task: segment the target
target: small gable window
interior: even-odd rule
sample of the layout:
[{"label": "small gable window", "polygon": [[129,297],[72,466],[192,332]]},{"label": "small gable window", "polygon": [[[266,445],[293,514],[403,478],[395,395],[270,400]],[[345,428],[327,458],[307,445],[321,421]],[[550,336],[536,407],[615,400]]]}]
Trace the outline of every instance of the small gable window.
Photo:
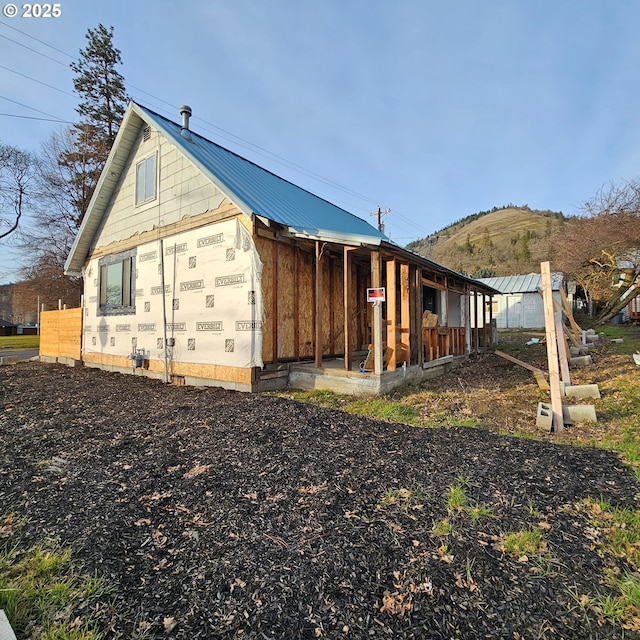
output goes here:
[{"label": "small gable window", "polygon": [[98,315],[126,315],[135,313],[135,250],[106,257],[100,260],[99,271],[99,302]]},{"label": "small gable window", "polygon": [[156,195],[156,154],[153,154],[136,165],[136,206],[155,199]]}]

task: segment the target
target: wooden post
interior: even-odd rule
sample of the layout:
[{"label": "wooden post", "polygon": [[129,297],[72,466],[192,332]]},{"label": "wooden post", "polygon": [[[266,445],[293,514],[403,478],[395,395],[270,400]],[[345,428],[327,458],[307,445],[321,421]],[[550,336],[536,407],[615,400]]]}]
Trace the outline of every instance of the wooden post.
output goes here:
[{"label": "wooden post", "polygon": [[320,246],[320,242],[316,240],[315,245],[315,336],[315,368],[322,368],[323,340],[322,342],[323,328],[322,320],[323,296],[323,280],[322,257],[322,250]]},{"label": "wooden post", "polygon": [[272,334],[273,356],[273,363],[278,363],[278,269],[279,243],[275,240],[273,243],[272,260],[272,306],[273,314]]},{"label": "wooden post", "polygon": [[562,317],[562,311],[559,310],[554,313],[554,319],[558,352],[560,365],[560,369],[562,377],[562,381],[567,387],[571,384],[570,379],[570,375],[568,363],[567,350],[568,346],[563,328]]},{"label": "wooden post", "polygon": [[550,267],[549,261],[541,263],[541,272],[543,296],[547,352],[549,372],[549,379],[551,398],[552,422],[552,431],[559,432],[564,426],[560,385],[559,364],[555,325],[553,298],[552,289]]},{"label": "wooden post", "polygon": [[479,353],[479,343],[478,310],[478,292],[474,290],[474,348],[476,353]]},{"label": "wooden post", "polygon": [[[381,303],[373,304],[373,321],[372,342],[374,354],[374,373],[381,376],[383,369],[382,312]],[[372,288],[379,288],[381,284],[381,255],[379,251],[372,251],[371,256],[371,274]]]},{"label": "wooden post", "polygon": [[490,344],[493,345],[493,337],[494,339],[493,330],[493,316],[492,311],[493,307],[492,300],[493,296],[491,294],[489,297],[489,314],[490,336]]},{"label": "wooden post", "polygon": [[424,362],[424,342],[422,326],[423,300],[422,277],[422,269],[417,266],[415,274],[416,300],[416,321],[415,321],[417,340],[417,365],[422,366]]},{"label": "wooden post", "polygon": [[299,301],[299,262],[300,258],[299,253],[299,248],[294,248],[294,295],[293,302],[294,308],[293,312],[294,316],[294,356],[299,359],[300,353],[300,324]]},{"label": "wooden post", "polygon": [[350,248],[345,246],[343,252],[343,290],[344,312],[344,336],[345,370],[349,371],[351,368],[351,351],[350,328],[351,309],[350,302],[351,280],[351,261]]},{"label": "wooden post", "polygon": [[397,359],[396,308],[396,262],[395,258],[387,259],[386,266],[387,279],[386,286],[387,331],[387,347],[390,349],[387,364],[387,370],[391,371],[396,369]]},{"label": "wooden post", "polygon": [[401,335],[402,357],[403,361],[409,366],[410,360],[410,307],[409,284],[409,264],[400,264],[401,286]]}]

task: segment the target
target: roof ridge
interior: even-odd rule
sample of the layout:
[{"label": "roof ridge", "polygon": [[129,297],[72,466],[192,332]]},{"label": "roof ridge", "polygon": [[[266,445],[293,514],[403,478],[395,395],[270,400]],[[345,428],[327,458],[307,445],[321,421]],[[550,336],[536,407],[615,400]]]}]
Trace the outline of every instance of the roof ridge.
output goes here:
[{"label": "roof ridge", "polygon": [[[243,161],[248,163],[297,189],[308,193],[309,195],[334,207],[354,218],[369,225],[373,230],[381,235],[384,239],[389,240],[387,236],[365,220],[340,206],[285,178],[249,159],[239,154],[191,129],[188,130],[191,135],[200,139],[208,144],[211,144]],[[181,127],[180,124],[162,115],[138,102],[131,101],[138,107],[150,113],[175,127]]]}]

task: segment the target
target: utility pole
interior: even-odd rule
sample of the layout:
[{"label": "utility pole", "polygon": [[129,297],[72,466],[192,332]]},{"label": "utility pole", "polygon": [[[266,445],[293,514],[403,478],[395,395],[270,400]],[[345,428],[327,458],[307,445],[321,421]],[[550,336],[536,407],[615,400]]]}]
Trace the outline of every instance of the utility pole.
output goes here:
[{"label": "utility pole", "polygon": [[377,212],[371,213],[370,212],[370,216],[377,216],[377,227],[380,232],[384,234],[384,225],[382,221],[382,216],[387,215],[392,209],[388,208],[382,211],[380,206],[378,206]]}]

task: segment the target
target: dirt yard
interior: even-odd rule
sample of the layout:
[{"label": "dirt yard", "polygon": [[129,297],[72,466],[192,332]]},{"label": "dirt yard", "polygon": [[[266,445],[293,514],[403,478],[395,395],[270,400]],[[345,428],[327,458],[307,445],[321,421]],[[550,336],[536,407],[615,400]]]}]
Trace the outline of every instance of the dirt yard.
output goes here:
[{"label": "dirt yard", "polygon": [[[92,608],[108,638],[394,638],[620,639],[640,637],[605,620],[597,609],[581,606],[585,599],[613,592],[603,579],[608,562],[585,499],[607,500],[614,506],[638,508],[638,484],[633,473],[612,451],[499,435],[484,428],[454,427],[428,428],[382,422],[269,395],[256,396],[221,390],[177,387],[131,376],[29,362],[0,368],[0,516],[12,513],[25,522],[15,535],[25,547],[50,536],[71,547],[86,569],[112,581],[117,590]],[[450,396],[452,404],[439,410],[479,420],[495,414],[496,388],[512,394],[514,375],[534,398],[539,393],[528,372],[487,358],[474,359],[428,389]],[[498,421],[487,426],[518,431],[533,418],[515,391],[510,412],[500,408]],[[535,533],[533,546],[513,549],[510,534]],[[487,398],[472,408],[466,403],[478,387]],[[18,637],[33,637],[34,629],[25,629]]]}]

